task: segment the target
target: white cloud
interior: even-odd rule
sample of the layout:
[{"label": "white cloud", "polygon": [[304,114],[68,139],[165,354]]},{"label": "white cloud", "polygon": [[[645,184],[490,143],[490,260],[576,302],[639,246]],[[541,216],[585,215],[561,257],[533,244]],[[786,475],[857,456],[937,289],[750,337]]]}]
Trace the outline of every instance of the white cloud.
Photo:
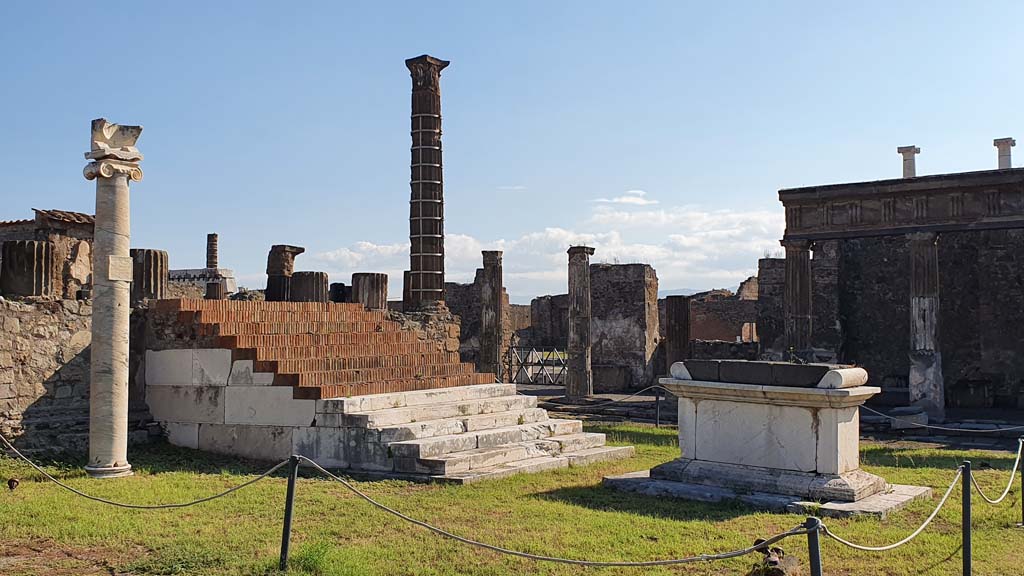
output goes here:
[{"label": "white cloud", "polygon": [[660,203],[656,200],[646,198],[646,191],[642,190],[628,190],[621,196],[613,198],[596,198],[595,202],[600,203],[623,204],[641,206],[654,205]]},{"label": "white cloud", "polygon": [[[554,227],[528,232],[514,239],[482,239],[464,234],[450,233],[446,236],[446,275],[449,282],[472,282],[476,268],[481,267],[481,250],[504,250],[505,284],[514,302],[525,303],[537,295],[565,293],[567,280],[567,249],[573,245],[588,245],[597,249],[591,260],[596,263],[649,263],[657,270],[661,289],[688,288],[735,288],[745,278],[756,273],[757,261],[767,251],[777,251],[784,227],[782,210],[706,210],[694,205],[634,211],[599,205],[580,226],[580,230]],[[349,246],[311,255],[312,260],[338,280],[346,283],[351,272],[377,271],[389,274],[391,298],[401,295],[403,270],[408,269],[408,243],[382,244],[358,242]],[[644,199],[641,191],[630,191],[626,196]]]}]

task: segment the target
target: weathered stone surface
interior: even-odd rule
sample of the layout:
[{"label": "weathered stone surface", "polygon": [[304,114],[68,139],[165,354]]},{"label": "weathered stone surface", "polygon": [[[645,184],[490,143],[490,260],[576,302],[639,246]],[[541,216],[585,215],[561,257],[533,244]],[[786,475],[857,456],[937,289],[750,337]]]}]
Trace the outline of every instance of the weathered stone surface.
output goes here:
[{"label": "weathered stone surface", "polygon": [[574,246],[569,249],[569,322],[567,351],[566,396],[572,398],[584,398],[593,394],[592,356],[592,341],[591,288],[589,258],[594,252],[594,248],[583,246]]},{"label": "weathered stone surface", "polygon": [[388,274],[376,273],[354,273],[351,280],[352,284],[352,301],[363,304],[369,310],[382,310],[387,309],[388,287]]},{"label": "weathered stone surface", "polygon": [[291,455],[293,427],[210,424],[202,424],[199,429],[198,445],[200,450],[221,454],[271,461],[286,459]]},{"label": "weathered stone surface", "polygon": [[53,242],[26,240],[24,241],[6,241],[2,243],[2,255],[0,261],[0,294],[10,297],[37,296],[46,297],[53,295],[54,249]]},{"label": "weathered stone surface", "polygon": [[133,263],[133,275],[131,291],[131,303],[135,305],[147,299],[162,299],[166,297],[169,271],[168,264],[168,253],[162,250],[140,249],[131,249],[130,253]]},{"label": "weathered stone surface", "polygon": [[146,392],[146,401],[155,421],[162,422],[193,423],[224,423],[225,413],[225,387],[217,386],[148,386]]},{"label": "weathered stone surface", "polygon": [[594,264],[589,266],[593,381],[594,390],[600,392],[637,390],[655,383],[655,355],[659,342],[658,281],[655,270],[648,264]]},{"label": "weathered stone surface", "polygon": [[289,299],[296,302],[327,302],[329,297],[328,284],[328,276],[326,272],[320,272],[303,271],[296,272],[292,275]]},{"label": "weathered stone surface", "polygon": [[264,386],[260,387],[239,387],[231,386],[226,389],[225,402],[225,424],[238,424],[288,426],[312,426],[315,419],[315,400],[294,400],[291,387]]}]

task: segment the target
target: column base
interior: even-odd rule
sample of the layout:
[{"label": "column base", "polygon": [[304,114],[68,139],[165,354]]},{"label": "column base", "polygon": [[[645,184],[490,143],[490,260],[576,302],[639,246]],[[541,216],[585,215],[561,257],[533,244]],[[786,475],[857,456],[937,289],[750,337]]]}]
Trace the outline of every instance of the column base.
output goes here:
[{"label": "column base", "polygon": [[85,466],[85,470],[90,478],[102,479],[132,476],[134,473],[130,464],[126,464],[122,466],[101,467],[103,466]]}]

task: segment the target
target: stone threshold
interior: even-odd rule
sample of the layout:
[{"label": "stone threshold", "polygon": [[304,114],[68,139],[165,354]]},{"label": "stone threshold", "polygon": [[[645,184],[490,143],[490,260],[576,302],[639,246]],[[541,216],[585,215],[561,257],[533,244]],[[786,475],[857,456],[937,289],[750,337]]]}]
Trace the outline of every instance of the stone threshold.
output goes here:
[{"label": "stone threshold", "polygon": [[855,502],[832,501],[823,503],[804,500],[798,497],[765,493],[742,493],[727,488],[651,478],[648,470],[603,478],[603,485],[616,490],[658,497],[666,497],[712,503],[729,502],[738,502],[759,510],[836,518],[867,515],[884,519],[891,513],[914,501],[931,497],[932,489],[928,487],[890,484],[886,490]]}]

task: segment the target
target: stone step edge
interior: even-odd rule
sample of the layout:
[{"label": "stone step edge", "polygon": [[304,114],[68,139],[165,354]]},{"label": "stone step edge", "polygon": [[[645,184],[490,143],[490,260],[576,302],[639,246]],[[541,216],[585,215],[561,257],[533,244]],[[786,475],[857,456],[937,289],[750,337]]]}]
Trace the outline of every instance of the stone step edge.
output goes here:
[{"label": "stone step edge", "polygon": [[[292,387],[294,399],[331,400],[362,397],[373,395],[415,392],[422,391],[440,391],[489,384],[495,379],[493,374],[470,373],[460,375],[428,377],[422,380],[408,379],[397,379],[378,381],[340,384],[325,384],[296,386],[286,383],[280,385]],[[409,389],[378,392],[353,393],[352,388],[357,387],[401,387],[409,384]],[[470,381],[461,382],[466,379]]]},{"label": "stone step edge", "polygon": [[[441,434],[423,433],[423,428],[436,427],[440,428],[447,422],[476,422],[490,418],[513,415],[523,417],[521,422],[514,425],[533,424],[546,422],[550,420],[546,411],[535,407],[529,407],[497,412],[475,414],[466,416],[457,416],[426,421],[365,427],[367,430],[371,430],[381,433],[382,442],[388,442],[432,438],[448,434]],[[383,440],[384,436],[388,434],[397,434],[403,429],[409,429],[419,427],[421,429],[410,432],[414,437],[401,440]],[[486,430],[489,428],[476,428],[478,429],[464,431],[462,434]],[[494,428],[506,427],[509,425],[501,425]]]},{"label": "stone step edge", "polygon": [[[399,408],[430,405],[436,403],[449,403],[458,401],[447,401],[437,402],[435,397],[449,393],[459,393],[475,395],[463,400],[492,398],[516,395],[516,385],[509,383],[486,383],[456,387],[452,389],[434,389],[364,395],[356,397],[323,398],[320,402],[332,402],[340,404],[341,410],[326,410],[329,406],[317,404],[317,413],[326,413],[347,414],[368,412],[373,410],[345,410],[345,404],[371,405],[377,402],[387,403],[387,408]],[[505,391],[509,393],[492,396],[485,394],[485,390]],[[391,401],[400,401],[399,406],[391,405]],[[412,405],[409,400],[416,400]]]},{"label": "stone step edge", "polygon": [[[463,440],[474,437],[477,441],[477,446],[468,450],[479,449],[479,436],[495,435],[518,430],[527,429],[532,426],[545,425],[549,426],[549,434],[523,441],[543,440],[582,432],[582,422],[577,420],[555,419],[550,419],[545,421],[512,426],[501,427],[456,434],[393,442],[389,444],[389,450],[397,457],[405,457],[421,459],[428,459],[447,454],[454,454],[464,450],[455,450],[435,455],[422,455],[418,449],[415,454],[400,454],[395,451],[397,447],[402,453],[407,446],[411,452],[414,447],[437,443],[444,444],[450,441]],[[555,427],[566,426],[578,428],[578,432],[571,432],[567,434],[561,434],[555,433]],[[491,447],[500,447],[500,444]]]},{"label": "stone step edge", "polygon": [[[385,414],[394,411],[449,407],[472,403],[495,401],[508,401],[521,398],[521,395],[509,394],[509,395],[474,398],[470,398],[455,400],[405,406],[389,407],[376,410],[345,412],[346,415],[359,416],[371,416]],[[466,413],[458,416],[448,417],[421,421],[416,423],[424,423],[469,417],[497,413]],[[529,408],[536,408],[535,404]],[[398,423],[395,425],[400,425],[405,423]],[[531,403],[527,398],[526,402]]]}]

